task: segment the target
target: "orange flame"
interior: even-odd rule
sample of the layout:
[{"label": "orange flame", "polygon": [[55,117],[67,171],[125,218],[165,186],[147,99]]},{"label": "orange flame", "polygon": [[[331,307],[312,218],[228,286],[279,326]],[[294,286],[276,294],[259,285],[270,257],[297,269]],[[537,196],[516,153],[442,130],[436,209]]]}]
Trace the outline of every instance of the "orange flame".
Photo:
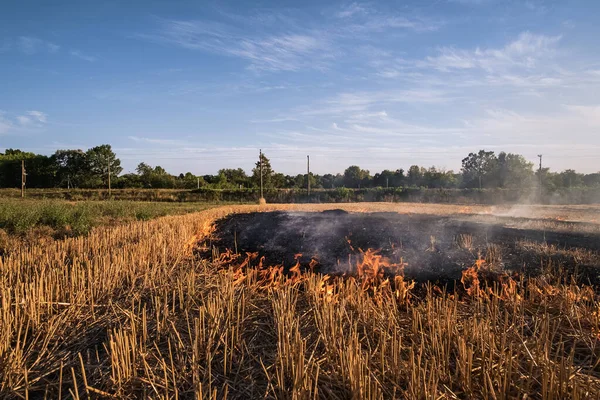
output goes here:
[{"label": "orange flame", "polygon": [[289,272],[292,273],[292,279],[298,280],[301,276],[300,263],[300,259],[302,255],[303,254],[299,253],[294,256],[296,263],[292,268],[290,268]]},{"label": "orange flame", "polygon": [[478,273],[482,266],[485,262],[485,260],[481,258],[480,254],[473,266],[467,269],[462,272],[461,282],[465,288],[469,296],[473,296],[479,293],[479,286],[480,282],[478,277]]}]

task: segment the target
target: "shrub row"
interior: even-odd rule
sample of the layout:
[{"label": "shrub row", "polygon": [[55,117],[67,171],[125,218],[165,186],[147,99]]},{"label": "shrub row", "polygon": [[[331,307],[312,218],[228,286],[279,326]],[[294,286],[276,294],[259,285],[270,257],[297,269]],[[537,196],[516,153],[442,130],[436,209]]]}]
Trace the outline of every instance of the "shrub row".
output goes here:
[{"label": "shrub row", "polygon": [[[270,189],[264,191],[264,196],[269,203],[299,203],[310,202],[319,203],[342,202],[421,202],[479,204],[540,203],[540,194],[536,188],[518,189],[442,189],[420,188],[371,188],[359,189],[338,188],[334,189],[315,189],[308,196],[305,190],[291,189]],[[182,202],[219,202],[252,203],[257,202],[260,196],[258,189],[241,189],[231,190],[209,189],[185,190],[153,189],[117,189],[109,196],[107,190],[65,189],[33,189],[26,192],[28,198],[63,199],[76,201],[85,200],[103,200],[107,199],[137,201]],[[547,204],[587,204],[600,202],[600,188],[572,188],[543,193],[541,202]],[[0,197],[18,197],[21,193],[17,190],[1,189]]]}]

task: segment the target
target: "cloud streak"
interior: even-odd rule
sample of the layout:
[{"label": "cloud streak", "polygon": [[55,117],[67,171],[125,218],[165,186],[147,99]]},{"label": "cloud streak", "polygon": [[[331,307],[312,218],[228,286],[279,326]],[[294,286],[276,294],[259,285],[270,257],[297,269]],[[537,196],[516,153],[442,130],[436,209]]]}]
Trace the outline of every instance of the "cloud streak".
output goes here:
[{"label": "cloud streak", "polygon": [[59,45],[34,37],[26,36],[22,36],[17,39],[16,45],[19,51],[27,55],[33,55],[41,52],[46,53],[57,53],[61,47]]},{"label": "cloud streak", "polygon": [[438,55],[428,57],[419,66],[430,67],[443,71],[448,71],[456,69],[474,69],[478,68],[490,72],[494,72],[515,67],[534,68],[543,60],[548,58],[555,54],[555,45],[561,40],[561,36],[550,36],[534,34],[527,32],[522,32],[518,38],[499,49],[483,49],[465,50],[447,47],[441,48]]},{"label": "cloud streak", "polygon": [[249,68],[258,71],[284,71],[293,72],[311,70],[327,70],[346,56],[355,52],[354,44],[348,42],[357,40],[367,41],[384,32],[406,31],[415,32],[424,32],[437,30],[441,24],[425,18],[402,14],[390,10],[380,11],[371,5],[352,3],[327,16],[319,15],[309,22],[296,20],[280,14],[261,14],[257,16],[245,16],[223,13],[224,21],[168,19],[160,20],[158,29],[151,33],[135,34],[137,38],[176,46],[187,49],[207,52],[244,59],[249,63]]},{"label": "cloud streak", "polygon": [[78,50],[72,49],[74,50],[70,50],[69,54],[74,57],[88,62],[94,62],[98,59],[96,57],[85,54]]},{"label": "cloud streak", "polygon": [[182,140],[174,139],[169,139],[153,138],[134,136],[128,136],[128,139],[138,143],[145,143],[155,145],[177,146],[184,145],[186,142]]},{"label": "cloud streak", "polygon": [[201,21],[164,20],[158,33],[137,35],[141,38],[174,45],[191,50],[199,50],[236,57],[242,58],[248,61],[252,69],[270,71],[297,71],[301,69],[324,69],[327,65],[329,44],[327,40],[313,33],[285,33],[269,35],[265,34],[250,36],[245,32],[237,28],[221,23]]},{"label": "cloud streak", "polygon": [[15,134],[23,132],[29,132],[33,130],[38,130],[42,129],[46,126],[48,115],[43,112],[35,110],[31,110],[19,115],[10,114],[0,110],[0,134]]}]

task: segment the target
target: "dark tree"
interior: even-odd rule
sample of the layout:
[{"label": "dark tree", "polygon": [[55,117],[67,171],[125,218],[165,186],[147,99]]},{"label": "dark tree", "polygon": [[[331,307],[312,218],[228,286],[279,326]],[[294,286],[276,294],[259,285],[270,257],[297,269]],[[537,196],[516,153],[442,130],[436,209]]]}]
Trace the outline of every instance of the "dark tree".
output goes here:
[{"label": "dark tree", "polygon": [[[464,178],[464,183],[469,187],[479,187],[480,190],[484,185],[484,181],[487,187],[492,187],[495,182],[491,181],[496,177],[493,176],[497,165],[497,159],[493,151],[480,150],[478,153],[470,153],[467,157],[462,160],[462,170]],[[491,179],[486,179],[484,178],[493,178]]]},{"label": "dark tree", "polygon": [[409,186],[417,187],[422,185],[424,183],[423,181],[424,177],[425,169],[416,165],[412,165],[409,169],[407,175],[407,179],[406,179]]},{"label": "dark tree", "polygon": [[94,187],[106,186],[108,182],[108,172],[110,171],[111,180],[115,178],[120,174],[122,170],[119,159],[117,158],[110,145],[106,144],[105,145],[97,146],[90,149],[86,152],[87,171],[89,174],[88,182],[85,184]]},{"label": "dark tree", "polygon": [[370,178],[370,174],[368,170],[364,170],[359,167],[354,165],[349,167],[344,171],[343,180],[345,186],[351,188],[357,188],[364,187]]},{"label": "dark tree", "polygon": [[273,178],[274,172],[272,168],[269,160],[263,152],[261,158],[257,161],[253,170],[252,182],[255,187],[259,187],[260,183],[261,159],[262,161],[262,169],[263,187],[267,189],[276,187],[274,185]]},{"label": "dark tree", "polygon": [[250,180],[245,171],[241,167],[236,169],[223,169],[219,170],[219,174],[224,176],[226,181],[231,188],[246,187],[250,184]]},{"label": "dark tree", "polygon": [[86,153],[81,150],[57,150],[52,157],[57,169],[56,179],[59,186],[64,187],[79,187],[86,181],[86,175],[89,175],[88,166],[87,164]]}]

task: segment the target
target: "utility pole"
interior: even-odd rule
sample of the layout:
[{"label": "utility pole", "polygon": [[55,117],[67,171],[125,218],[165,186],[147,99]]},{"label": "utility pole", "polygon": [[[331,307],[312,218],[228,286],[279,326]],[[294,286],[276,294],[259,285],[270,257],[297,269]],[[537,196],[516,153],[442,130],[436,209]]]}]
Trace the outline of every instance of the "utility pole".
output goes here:
[{"label": "utility pole", "polygon": [[200,187],[200,179],[201,178],[197,177],[197,189],[201,188]]},{"label": "utility pole", "polygon": [[307,193],[310,197],[310,157],[311,156],[307,155]]},{"label": "utility pole", "polygon": [[540,203],[542,202],[543,190],[542,168],[542,154],[538,154],[539,160],[539,189]]},{"label": "utility pole", "polygon": [[386,189],[389,189],[389,177],[386,177]]},{"label": "utility pole", "polygon": [[110,159],[108,162],[108,190],[109,198],[111,195],[111,181],[110,164]]},{"label": "utility pole", "polygon": [[24,198],[24,194],[26,182],[26,173],[24,161],[23,159],[21,165],[21,170],[22,174],[21,175],[22,180],[21,191],[21,197]]},{"label": "utility pole", "polygon": [[264,198],[263,193],[263,170],[262,149],[259,149],[259,161],[260,181],[260,197],[261,199]]}]

